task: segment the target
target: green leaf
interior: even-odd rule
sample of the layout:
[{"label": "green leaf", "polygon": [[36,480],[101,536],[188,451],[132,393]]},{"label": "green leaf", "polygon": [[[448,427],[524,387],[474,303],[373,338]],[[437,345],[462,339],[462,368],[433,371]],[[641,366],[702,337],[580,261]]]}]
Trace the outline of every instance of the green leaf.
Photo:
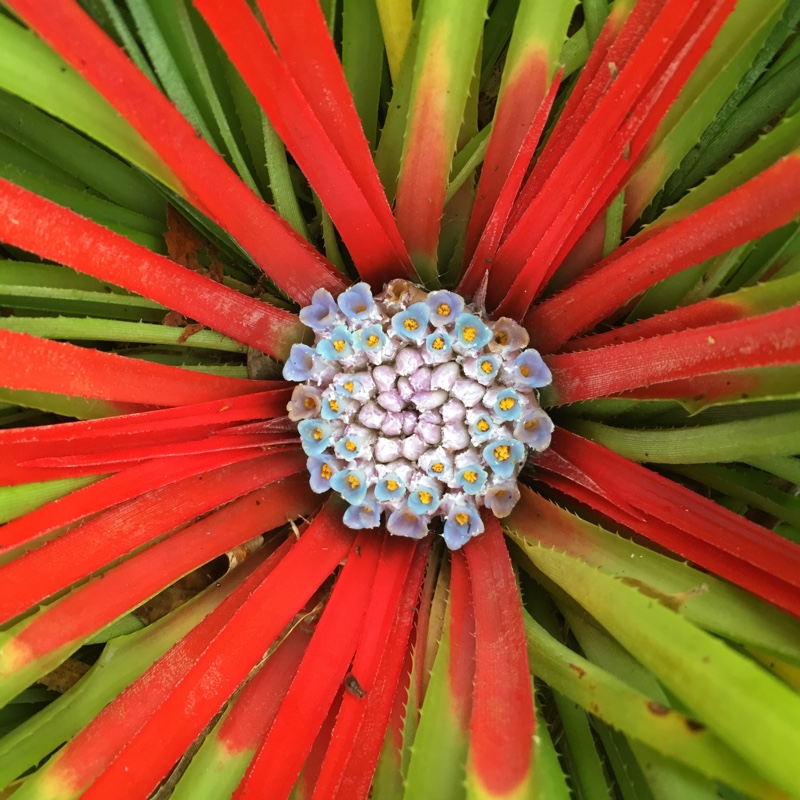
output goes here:
[{"label": "green leaf", "polygon": [[234,573],[222,580],[222,588],[212,586],[161,620],[138,631],[117,637],[107,644],[98,660],[81,680],[34,717],[0,740],[0,788],[5,786],[79,731],[115,697],[215,608],[243,577]]},{"label": "green leaf", "polygon": [[75,490],[99,480],[102,476],[89,476],[77,478],[69,478],[31,483],[12,486],[0,486],[0,524],[24,515]]},{"label": "green leaf", "polygon": [[557,691],[626,735],[643,742],[668,758],[676,759],[711,778],[724,781],[757,797],[777,797],[783,795],[772,787],[714,735],[696,724],[693,720],[638,691],[560,643],[529,615],[523,613],[529,654],[533,671]]},{"label": "green leaf", "polygon": [[430,676],[430,681],[421,710],[421,719],[413,742],[406,780],[404,800],[427,800],[432,797],[443,800],[458,800],[465,797],[465,765],[468,743],[468,731],[462,728],[453,710],[454,700],[450,686],[449,672],[451,656],[450,639],[450,611],[449,606],[444,629]]},{"label": "green leaf", "polygon": [[0,329],[29,333],[43,338],[69,340],[85,340],[144,343],[158,345],[170,345],[193,348],[203,348],[227,352],[242,353],[242,346],[236,341],[210,330],[202,330],[187,337],[184,341],[179,341],[185,332],[183,328],[146,323],[115,321],[94,318],[50,317],[0,317]]},{"label": "green leaf", "polygon": [[86,82],[42,41],[32,33],[0,14],[0,87],[18,96],[78,129],[142,169],[173,190],[181,192],[181,184],[160,158],[131,126]]},{"label": "green leaf", "polygon": [[788,456],[800,453],[800,411],[754,419],[674,430],[636,430],[612,427],[604,424],[580,420],[570,421],[570,428],[575,432],[602,444],[634,461],[670,464],[685,464],[738,461],[764,456]]},{"label": "green leaf", "polygon": [[352,94],[354,103],[370,146],[374,149],[377,141],[378,109],[383,66],[384,47],[377,6],[372,3],[361,0],[344,0],[343,7],[342,58],[343,69]]},{"label": "green leaf", "polygon": [[606,530],[571,513],[527,489],[522,491],[522,498],[506,522],[506,531],[521,548],[527,560],[531,560],[531,552],[539,546],[553,546],[600,569],[605,573],[648,590],[693,623],[715,634],[746,645],[759,648],[779,658],[800,665],[800,622],[779,611],[769,604],[731,584]]},{"label": "green leaf", "polygon": [[694,717],[705,724],[757,771],[791,794],[796,790],[796,753],[800,751],[800,731],[796,723],[800,716],[800,697],[755,664],[655,600],[578,560],[556,551],[538,548],[531,552],[532,559],[538,568],[579,603],[672,692],[687,706]]}]

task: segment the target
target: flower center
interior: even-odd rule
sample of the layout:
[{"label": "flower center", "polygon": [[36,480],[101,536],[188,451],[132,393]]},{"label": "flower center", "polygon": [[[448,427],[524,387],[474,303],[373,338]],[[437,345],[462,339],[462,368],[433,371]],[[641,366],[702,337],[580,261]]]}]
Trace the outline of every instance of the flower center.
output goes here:
[{"label": "flower center", "polygon": [[452,291],[426,293],[409,282],[395,280],[376,298],[365,284],[356,284],[336,299],[321,289],[299,316],[316,334],[315,346],[295,345],[284,368],[284,378],[298,382],[288,408],[307,454],[311,488],[319,493],[334,489],[349,505],[342,520],[351,528],[378,528],[383,518],[390,533],[421,539],[436,519],[444,520],[440,529],[448,546],[454,550],[484,530],[480,510],[486,508],[499,517],[508,516],[519,497],[516,479],[529,453],[549,447],[553,424],[538,403],[537,389],[550,383],[550,373],[536,350],[526,349],[529,337],[524,329],[510,319],[489,320]]}]

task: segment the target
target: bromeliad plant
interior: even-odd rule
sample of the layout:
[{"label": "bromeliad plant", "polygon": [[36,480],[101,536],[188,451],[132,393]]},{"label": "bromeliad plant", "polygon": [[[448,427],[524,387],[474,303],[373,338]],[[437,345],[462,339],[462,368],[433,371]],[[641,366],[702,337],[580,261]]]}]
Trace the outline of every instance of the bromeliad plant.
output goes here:
[{"label": "bromeliad plant", "polygon": [[447,0],[174,0],[7,0],[0,16],[0,284],[0,423],[0,623],[0,786],[16,800],[39,798],[548,798],[788,798],[800,796],[796,762],[800,746],[800,460],[800,1],[783,0]]}]

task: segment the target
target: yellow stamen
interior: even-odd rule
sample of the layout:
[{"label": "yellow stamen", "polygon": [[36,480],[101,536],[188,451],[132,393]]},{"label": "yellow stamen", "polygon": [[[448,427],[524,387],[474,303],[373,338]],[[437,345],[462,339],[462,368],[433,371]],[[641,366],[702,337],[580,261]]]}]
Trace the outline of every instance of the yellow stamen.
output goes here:
[{"label": "yellow stamen", "polygon": [[500,410],[504,411],[508,411],[514,408],[516,402],[512,397],[507,397],[499,400],[499,406]]},{"label": "yellow stamen", "polygon": [[312,435],[315,440],[318,441],[322,440],[323,436],[323,432],[321,428],[317,427]]},{"label": "yellow stamen", "polygon": [[444,470],[444,464],[440,462],[435,463],[431,465],[431,470],[436,473],[442,473]]},{"label": "yellow stamen", "polygon": [[445,303],[440,303],[437,308],[437,313],[439,316],[446,317],[450,316],[451,312],[451,309],[449,305]]},{"label": "yellow stamen", "polygon": [[332,411],[337,412],[338,412],[339,408],[338,400],[332,399],[330,400],[329,401],[329,406]]},{"label": "yellow stamen", "polygon": [[355,309],[356,313],[362,313],[367,310],[365,305],[360,305]]},{"label": "yellow stamen", "polygon": [[519,367],[520,374],[524,377],[529,377],[531,373],[531,368],[524,364]]},{"label": "yellow stamen", "polygon": [[472,342],[475,340],[477,333],[477,328],[471,326],[465,327],[462,331],[462,338],[467,342]]},{"label": "yellow stamen", "polygon": [[478,477],[477,473],[473,471],[468,471],[463,474],[463,478],[470,483],[474,483],[477,481]]},{"label": "yellow stamen", "polygon": [[479,431],[484,432],[488,431],[490,427],[489,423],[484,419],[482,418],[477,421],[476,426]]},{"label": "yellow stamen", "polygon": [[345,447],[349,452],[353,452],[357,450],[357,445],[351,440],[347,440],[345,443]]},{"label": "yellow stamen", "polygon": [[373,347],[377,346],[380,341],[378,335],[372,334],[367,337],[367,344],[369,347]]},{"label": "yellow stamen", "polygon": [[352,475],[347,476],[347,481],[351,489],[355,489],[360,486],[360,482],[356,476]]},{"label": "yellow stamen", "polygon": [[326,480],[330,479],[332,475],[332,471],[331,467],[327,464],[323,464],[320,469],[320,476]]},{"label": "yellow stamen", "polygon": [[389,491],[396,491],[399,486],[399,484],[395,481],[391,479],[388,479],[386,485]]},{"label": "yellow stamen", "polygon": [[316,407],[316,403],[312,397],[306,397],[304,401],[304,405],[306,409],[313,409]]},{"label": "yellow stamen", "polygon": [[468,514],[462,512],[455,515],[455,520],[458,525],[465,525],[469,520]]},{"label": "yellow stamen", "polygon": [[435,350],[440,350],[444,349],[445,343],[442,337],[439,336],[434,339],[431,347]]},{"label": "yellow stamen", "polygon": [[527,430],[535,429],[539,426],[540,422],[538,419],[532,419],[524,423],[524,428]]},{"label": "yellow stamen", "polygon": [[497,331],[495,335],[494,340],[498,345],[503,346],[507,345],[508,339],[508,335],[505,331]]},{"label": "yellow stamen", "polygon": [[332,345],[336,352],[340,353],[344,350],[345,346],[345,341],[341,339],[332,342]]},{"label": "yellow stamen", "polygon": [[416,331],[419,327],[418,322],[412,318],[408,318],[403,322],[403,326],[406,330],[411,331]]},{"label": "yellow stamen", "polygon": [[373,510],[371,507],[366,506],[362,506],[362,509],[365,513],[370,514],[374,511]]},{"label": "yellow stamen", "polygon": [[425,491],[421,491],[417,494],[420,500],[425,506],[431,503],[433,498],[431,493]]},{"label": "yellow stamen", "polygon": [[486,375],[490,374],[493,370],[494,366],[492,362],[488,360],[486,360],[481,363],[481,369]]},{"label": "yellow stamen", "polygon": [[353,381],[349,381],[343,384],[343,388],[348,392],[352,393],[354,389],[354,383]]},{"label": "yellow stamen", "polygon": [[506,445],[498,445],[494,450],[494,456],[497,461],[503,461],[507,460],[510,456],[510,448]]}]

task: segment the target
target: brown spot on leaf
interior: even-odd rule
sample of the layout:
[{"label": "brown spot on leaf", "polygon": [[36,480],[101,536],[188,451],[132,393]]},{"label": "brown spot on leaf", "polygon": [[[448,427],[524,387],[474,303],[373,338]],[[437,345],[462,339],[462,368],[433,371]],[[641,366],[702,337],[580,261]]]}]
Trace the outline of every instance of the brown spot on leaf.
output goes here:
[{"label": "brown spot on leaf", "polygon": [[658,702],[654,701],[649,701],[647,704],[647,709],[653,714],[657,716],[664,716],[670,713],[670,708]]},{"label": "brown spot on leaf", "polygon": [[183,343],[191,336],[203,330],[203,325],[199,323],[193,323],[185,326],[184,330],[178,338],[177,343]]},{"label": "brown spot on leaf", "polygon": [[679,611],[684,604],[694,598],[708,591],[708,585],[704,583],[691,588],[686,591],[673,594],[668,594],[663,592],[651,585],[637,579],[629,577],[622,577],[621,582],[636,589],[642,594],[657,600],[662,605],[675,611]]},{"label": "brown spot on leaf", "polygon": [[569,663],[568,667],[575,672],[581,680],[585,676],[586,672],[584,669],[575,664]]},{"label": "brown spot on leaf", "polygon": [[162,320],[162,324],[169,327],[183,327],[187,324],[187,320],[183,315],[176,311],[169,311]]},{"label": "brown spot on leaf", "polygon": [[687,728],[692,732],[700,732],[706,729],[705,725],[695,720],[687,719],[686,724]]}]

